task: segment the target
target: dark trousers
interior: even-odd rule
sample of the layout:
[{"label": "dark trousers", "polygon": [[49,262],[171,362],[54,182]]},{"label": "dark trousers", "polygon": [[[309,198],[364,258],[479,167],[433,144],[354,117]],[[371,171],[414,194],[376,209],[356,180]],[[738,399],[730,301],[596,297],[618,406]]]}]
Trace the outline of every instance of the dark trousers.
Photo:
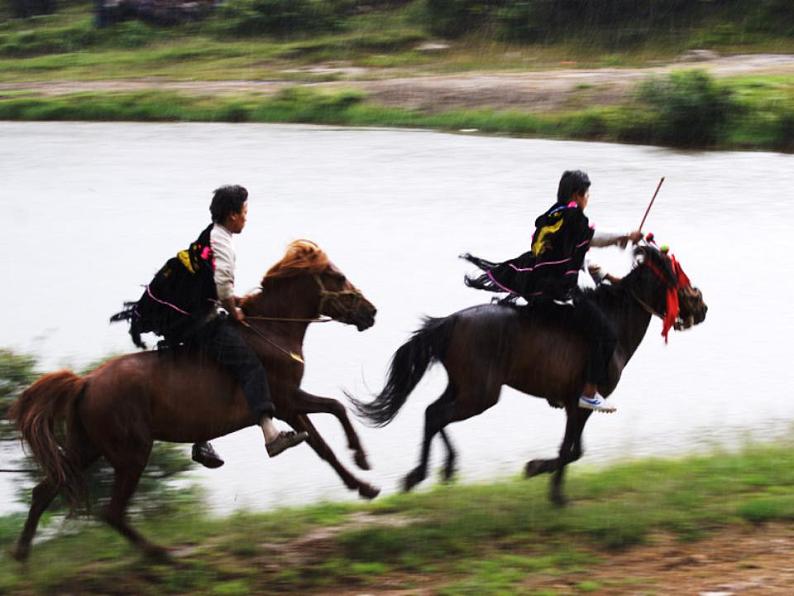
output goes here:
[{"label": "dark trousers", "polygon": [[608,382],[608,367],[617,344],[617,338],[613,325],[599,307],[591,300],[581,293],[575,293],[573,300],[573,306],[566,304],[559,304],[547,298],[534,299],[531,310],[541,312],[544,319],[558,322],[567,328],[584,336],[589,345],[589,355],[587,361],[585,373],[585,382],[600,385]]},{"label": "dark trousers", "polygon": [[241,386],[250,409],[258,422],[263,415],[273,417],[275,410],[271,397],[265,369],[256,354],[229,320],[217,318],[193,332],[190,339],[202,352],[217,362],[229,372]]}]

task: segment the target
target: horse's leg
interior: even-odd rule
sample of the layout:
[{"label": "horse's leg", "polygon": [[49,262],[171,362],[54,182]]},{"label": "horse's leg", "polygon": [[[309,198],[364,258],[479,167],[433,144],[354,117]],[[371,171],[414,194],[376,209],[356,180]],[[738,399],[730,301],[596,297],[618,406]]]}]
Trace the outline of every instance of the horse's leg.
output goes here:
[{"label": "horse's leg", "polygon": [[298,388],[293,398],[292,407],[297,410],[307,414],[312,413],[330,413],[338,419],[344,430],[348,443],[348,448],[354,452],[354,461],[361,470],[369,470],[370,466],[365,452],[358,436],[351,423],[344,405],[335,399],[314,395]]},{"label": "horse's leg", "polygon": [[[58,494],[60,488],[46,479],[39,483],[33,488],[31,506],[24,527],[15,547],[10,554],[18,561],[25,561],[29,555],[32,540],[36,532],[40,518]],[[92,447],[87,447],[80,451],[78,467],[82,470],[86,469],[99,458],[99,453]]]},{"label": "horse's leg", "polygon": [[443,473],[443,479],[447,482],[451,480],[456,470],[455,463],[457,454],[445,430],[441,428],[439,434],[447,450],[447,456]]},{"label": "horse's leg", "polygon": [[148,556],[159,558],[163,557],[167,554],[167,550],[148,541],[134,529],[130,526],[126,519],[126,509],[130,499],[136,489],[152,448],[151,440],[143,444],[133,446],[129,444],[125,445],[127,452],[122,455],[115,453],[108,458],[113,466],[115,474],[110,503],[101,517],[105,521],[119,532]]},{"label": "horse's leg", "polygon": [[581,438],[582,432],[591,411],[580,408],[576,403],[566,406],[566,427],[564,437],[559,450],[558,458],[532,460],[525,465],[525,474],[528,478],[544,473],[554,473],[551,483],[550,498],[556,505],[564,505],[566,501],[562,491],[562,485],[564,474],[564,469],[567,464],[579,459],[582,455]]},{"label": "horse's leg", "polygon": [[[456,389],[450,384],[442,395],[425,409],[425,428],[419,463],[405,478],[403,482],[404,490],[409,491],[417,484],[426,478],[432,438],[448,424],[452,422],[465,420],[484,411],[498,402],[500,385],[494,384],[490,387],[481,385],[470,386],[465,389]],[[455,455],[447,438],[442,436],[449,449],[447,463],[447,469],[453,471]]]},{"label": "horse's leg", "polygon": [[551,501],[559,506],[565,505],[567,500],[562,491],[565,468],[568,464],[578,460],[583,455],[582,443],[581,439],[584,427],[592,411],[588,409],[579,408],[577,404],[568,407],[568,419],[573,421],[569,439],[567,443],[567,449],[563,450],[566,446],[566,441],[564,441],[560,451],[558,466],[551,479],[550,496]]},{"label": "horse's leg", "polygon": [[25,525],[14,549],[11,553],[14,558],[18,561],[25,561],[29,555],[30,547],[32,539],[36,531],[40,517],[51,503],[60,489],[48,480],[43,480],[34,487],[32,491],[32,500],[31,505]]},{"label": "horse's leg", "polygon": [[406,475],[403,482],[403,487],[406,492],[411,490],[414,486],[426,478],[432,438],[438,432],[451,420],[455,405],[452,399],[452,388],[448,386],[444,393],[435,401],[428,406],[425,411],[425,421],[423,441],[421,447],[419,464]]},{"label": "horse's leg", "polygon": [[[534,459],[528,462],[525,466],[525,477],[530,478],[545,473],[550,473],[554,472],[558,469],[560,461],[560,456],[550,459]],[[569,442],[573,427],[573,418],[566,412],[566,427],[564,437],[559,449],[559,453],[565,452],[570,449]]]},{"label": "horse's leg", "polygon": [[380,489],[358,479],[341,464],[330,447],[321,436],[306,414],[301,414],[296,416],[294,420],[285,420],[298,431],[304,430],[310,434],[307,440],[309,444],[322,459],[328,462],[337,473],[348,488],[352,490],[357,490],[360,496],[369,499],[373,499],[380,493]]}]

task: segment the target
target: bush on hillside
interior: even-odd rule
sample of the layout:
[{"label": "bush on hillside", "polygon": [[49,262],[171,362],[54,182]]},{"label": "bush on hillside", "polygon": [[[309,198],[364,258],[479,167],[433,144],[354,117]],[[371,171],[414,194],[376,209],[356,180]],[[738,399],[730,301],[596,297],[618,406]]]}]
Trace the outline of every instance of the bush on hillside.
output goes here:
[{"label": "bush on hillside", "polygon": [[163,37],[161,31],[149,25],[135,21],[124,22],[104,29],[95,29],[90,18],[86,18],[67,25],[56,27],[46,27],[16,31],[0,32],[0,55],[18,57],[75,52],[97,47],[128,48],[143,47]]},{"label": "bush on hillside", "polygon": [[293,33],[307,33],[337,30],[342,27],[345,17],[355,6],[355,2],[348,0],[228,0],[219,10],[218,26],[222,31],[244,35],[260,35],[264,34],[287,35]]},{"label": "bush on hillside", "polygon": [[695,2],[689,0],[566,0],[425,0],[427,18],[431,32],[442,36],[455,37],[489,28],[498,36],[506,39],[529,42],[568,39],[572,37],[585,37],[619,46],[641,43],[650,35],[661,36],[688,31],[716,19],[745,35],[747,29],[790,35],[794,33],[794,3],[789,0],[714,0]]},{"label": "bush on hillside", "polygon": [[435,34],[447,37],[457,37],[483,29],[491,23],[497,9],[504,4],[510,4],[505,0],[426,0],[426,11],[430,31]]},{"label": "bush on hillside", "polygon": [[725,86],[717,84],[706,72],[694,70],[673,73],[664,77],[651,78],[639,86],[638,99],[654,114],[652,129],[647,131],[647,141],[682,147],[706,147],[714,145],[723,137],[731,119],[738,115],[740,107],[731,90]]},{"label": "bush on hillside", "polygon": [[780,111],[776,119],[774,146],[777,150],[790,152],[794,150],[794,108],[786,108]]},{"label": "bush on hillside", "polygon": [[7,0],[11,15],[15,18],[25,18],[42,15],[51,14],[57,9],[55,0]]}]

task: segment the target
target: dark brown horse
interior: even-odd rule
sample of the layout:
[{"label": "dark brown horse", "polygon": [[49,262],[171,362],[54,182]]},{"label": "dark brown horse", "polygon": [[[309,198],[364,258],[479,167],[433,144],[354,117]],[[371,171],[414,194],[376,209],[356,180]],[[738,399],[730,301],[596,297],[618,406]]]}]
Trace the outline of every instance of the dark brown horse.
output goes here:
[{"label": "dark brown horse", "polygon": [[[153,441],[186,442],[206,441],[255,424],[240,388],[222,369],[193,351],[179,350],[139,353],[116,357],[82,378],[66,370],[45,375],[22,394],[10,413],[46,478],[35,487],[28,517],[13,554],[18,559],[26,559],[40,517],[60,490],[71,496],[80,495],[84,469],[100,457],[105,457],[116,473],[110,502],[102,518],[149,555],[163,554],[163,550],[144,538],[126,522],[125,511],[149,457]],[[277,415],[297,430],[309,432],[308,444],[335,469],[347,487],[367,498],[374,498],[380,490],[354,477],[338,460],[306,415],[323,411],[335,415],[341,423],[358,467],[369,470],[366,455],[340,401],[313,395],[299,389],[305,366],[300,360],[290,356],[290,351],[300,357],[305,333],[309,323],[322,315],[364,330],[373,325],[376,310],[312,242],[297,241],[291,244],[284,258],[264,276],[260,290],[245,297],[242,304],[250,327],[240,329],[265,365]],[[64,433],[57,432],[60,420],[66,423]]]},{"label": "dark brown horse", "polygon": [[[444,477],[448,480],[454,473],[456,453],[444,429],[449,423],[464,420],[481,413],[497,403],[503,384],[530,395],[547,399],[552,406],[565,408],[567,419],[566,431],[557,458],[527,462],[525,472],[528,477],[547,472],[553,474],[550,497],[555,503],[564,504],[562,484],[565,465],[582,457],[581,434],[591,411],[579,408],[577,403],[583,387],[587,347],[583,339],[559,321],[551,322],[540,312],[503,305],[481,305],[462,310],[444,318],[427,318],[424,325],[393,356],[386,386],[373,402],[368,403],[352,400],[360,416],[374,426],[383,426],[393,419],[432,362],[441,361],[448,374],[448,385],[442,396],[426,408],[424,435],[419,464],[404,478],[404,489],[409,490],[426,477],[431,440],[438,432],[447,449]],[[670,257],[651,246],[636,248],[636,266],[622,281],[614,286],[603,285],[589,294],[613,322],[617,333],[618,344],[609,367],[609,383],[598,388],[601,395],[608,396],[614,391],[623,370],[644,337],[653,314],[666,316],[668,301],[677,297],[680,309],[675,318],[675,327],[683,329],[703,321],[707,310],[699,290],[691,286],[685,276],[675,275]],[[570,308],[565,305],[546,308]]]}]

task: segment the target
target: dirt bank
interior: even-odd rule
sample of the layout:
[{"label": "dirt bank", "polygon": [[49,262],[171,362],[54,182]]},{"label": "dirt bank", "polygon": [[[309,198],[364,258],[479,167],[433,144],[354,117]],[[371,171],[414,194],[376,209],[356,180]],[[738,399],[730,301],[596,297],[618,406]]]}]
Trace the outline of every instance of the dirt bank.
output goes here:
[{"label": "dirt bank", "polygon": [[595,104],[603,105],[620,102],[642,78],[682,68],[701,68],[718,77],[758,74],[794,75],[794,55],[757,54],[682,61],[646,68],[623,68],[577,69],[574,64],[563,64],[559,69],[524,72],[476,72],[448,75],[426,75],[392,78],[389,72],[382,69],[350,68],[343,64],[314,65],[305,70],[339,76],[339,80],[329,82],[297,83],[293,80],[254,81],[250,80],[206,81],[181,81],[157,79],[28,82],[0,84],[0,93],[27,91],[49,96],[85,92],[121,92],[153,90],[165,90],[200,95],[225,95],[245,93],[272,95],[285,88],[300,85],[318,89],[360,89],[382,105],[436,111],[454,108],[476,108],[513,109],[530,112],[582,107]]},{"label": "dirt bank", "polygon": [[[520,583],[519,593],[545,593],[576,594],[585,592],[604,595],[665,594],[713,596],[794,594],[794,527],[788,524],[727,529],[707,539],[689,543],[680,542],[669,536],[659,535],[652,537],[645,546],[639,546],[620,553],[601,553],[597,555],[601,563],[583,571],[565,574],[560,572],[530,574]],[[362,589],[340,590],[333,593],[349,595],[431,595],[463,578],[448,577],[442,578],[401,576],[393,578],[394,585],[412,584],[417,586],[407,590],[388,587],[389,581],[385,581],[381,589]]]}]

